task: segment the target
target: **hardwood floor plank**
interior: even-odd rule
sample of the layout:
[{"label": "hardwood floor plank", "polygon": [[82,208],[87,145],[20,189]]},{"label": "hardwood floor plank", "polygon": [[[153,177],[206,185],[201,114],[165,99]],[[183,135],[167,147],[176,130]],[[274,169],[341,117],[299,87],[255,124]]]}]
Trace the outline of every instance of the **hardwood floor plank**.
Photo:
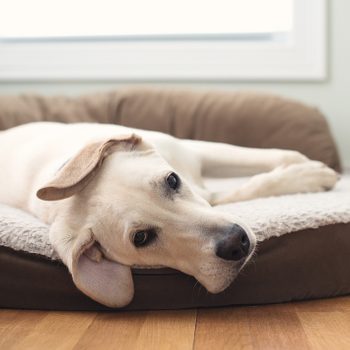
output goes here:
[{"label": "hardwood floor plank", "polygon": [[7,329],[15,327],[26,328],[32,329],[36,324],[49,313],[46,311],[30,311],[22,310],[0,309],[0,328],[7,328]]},{"label": "hardwood floor plank", "polygon": [[248,308],[247,311],[249,321],[251,336],[253,340],[254,349],[269,349],[267,350],[279,349],[302,350],[310,348],[305,332],[297,315],[293,310],[293,305],[290,311],[281,311],[277,309],[271,310],[263,307],[258,307]]},{"label": "hardwood floor plank", "polygon": [[310,311],[308,312],[299,312],[297,313],[309,341],[313,349],[317,350],[320,349],[324,350],[328,349],[347,350],[350,348],[350,313],[341,311],[328,311],[326,312]]},{"label": "hardwood floor plank", "polygon": [[[197,312],[196,310],[190,310],[188,311],[176,311],[158,312],[154,314],[152,312],[148,313],[145,324],[143,326],[140,333],[140,339],[148,338],[147,344],[150,344],[150,349],[162,349],[166,350],[179,349],[192,349],[193,346]],[[140,349],[145,348],[140,343]]]},{"label": "hardwood floor plank", "polygon": [[208,309],[198,310],[194,344],[194,350],[211,349],[253,349],[253,345],[250,333],[246,310],[242,308],[223,308],[221,309]]},{"label": "hardwood floor plank", "polygon": [[37,311],[8,310],[0,310],[0,349],[4,349],[9,350],[13,349],[18,341],[19,341],[29,334],[34,327],[47,315],[47,312]]},{"label": "hardwood floor plank", "polygon": [[75,348],[76,350],[95,349],[100,348],[105,350],[112,349],[159,349],[166,350],[179,349],[183,350],[192,349],[196,317],[196,310],[187,310],[185,311],[165,311],[143,312],[107,313],[99,314],[78,343]]},{"label": "hardwood floor plank", "polygon": [[350,349],[350,296],[339,298],[262,306],[192,310],[109,313],[36,311],[16,310],[0,310],[0,350],[11,350],[44,350],[119,349],[165,350],[179,349],[183,350],[192,349],[198,350],[207,349],[266,349],[270,350],[291,349],[295,350],[312,349]]},{"label": "hardwood floor plank", "polygon": [[41,350],[72,349],[79,340],[88,327],[93,321],[96,316],[96,313],[70,312],[48,312],[46,316],[41,320],[23,337],[14,341],[13,348],[17,350]]},{"label": "hardwood floor plank", "polygon": [[287,311],[279,312],[277,308],[265,307],[261,306],[259,307],[231,308],[208,310],[199,310],[197,318],[197,325],[195,335],[195,350],[200,350],[209,348],[226,349],[266,349],[270,350],[277,349],[296,349],[300,350],[309,348],[307,339],[301,324],[295,312],[291,311]]}]

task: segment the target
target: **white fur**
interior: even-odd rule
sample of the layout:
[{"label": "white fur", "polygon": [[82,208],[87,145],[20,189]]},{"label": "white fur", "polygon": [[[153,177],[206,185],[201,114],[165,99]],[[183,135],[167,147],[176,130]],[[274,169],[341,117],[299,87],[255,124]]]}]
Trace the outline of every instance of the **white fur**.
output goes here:
[{"label": "white fur", "polygon": [[[322,191],[333,187],[338,177],[335,172],[320,162],[311,161],[296,151],[251,149],[211,142],[182,140],[160,133],[111,125],[89,124],[30,123],[0,133],[0,159],[2,163],[0,197],[0,202],[26,210],[51,225],[50,239],[59,255],[68,267],[78,288],[96,300],[110,306],[123,306],[133,298],[133,284],[129,266],[166,266],[175,268],[193,276],[211,292],[220,292],[230,284],[243,265],[218,258],[215,254],[215,244],[224,229],[235,223],[240,225],[247,231],[251,244],[251,251],[244,263],[248,261],[255,247],[255,238],[248,225],[229,214],[213,210],[210,205],[284,194]],[[129,152],[114,152],[106,158],[100,170],[91,182],[80,192],[68,198],[57,201],[46,202],[37,198],[36,192],[55,176],[64,163],[89,143],[131,133],[137,134],[144,140],[142,147]],[[203,186],[203,176],[231,177],[237,175],[256,175],[238,189],[213,194]],[[159,228],[159,234],[154,244],[138,249],[131,244],[130,233],[150,225]],[[174,198],[166,198],[159,189],[167,174],[174,170],[179,174],[183,183],[181,190]]]}]

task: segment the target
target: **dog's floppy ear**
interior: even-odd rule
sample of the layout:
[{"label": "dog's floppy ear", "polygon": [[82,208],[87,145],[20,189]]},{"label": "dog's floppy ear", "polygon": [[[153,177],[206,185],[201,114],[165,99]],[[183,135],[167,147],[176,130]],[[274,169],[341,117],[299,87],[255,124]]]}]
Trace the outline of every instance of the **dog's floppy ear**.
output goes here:
[{"label": "dog's floppy ear", "polygon": [[104,305],[111,307],[122,307],[128,304],[132,300],[134,293],[133,281],[130,267],[121,264],[117,262],[106,259],[103,255],[91,229],[83,229],[77,233],[64,226],[54,222],[50,230],[50,239],[59,255],[70,271],[74,282],[77,288],[94,300]]},{"label": "dog's floppy ear", "polygon": [[101,166],[104,159],[116,149],[129,150],[133,149],[142,139],[134,134],[126,136],[122,136],[115,138],[96,142],[89,144],[82,149],[60,169],[54,179],[37,191],[37,197],[43,200],[58,200],[70,197],[84,188],[93,178]]}]

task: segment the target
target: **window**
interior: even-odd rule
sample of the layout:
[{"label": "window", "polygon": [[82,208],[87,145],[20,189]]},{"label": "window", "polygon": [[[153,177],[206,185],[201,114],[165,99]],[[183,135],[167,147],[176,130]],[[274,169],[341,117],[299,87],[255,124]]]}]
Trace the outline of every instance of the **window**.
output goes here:
[{"label": "window", "polygon": [[179,0],[175,1],[163,0],[92,0],[88,1],[72,0],[49,1],[45,0],[13,0],[2,3],[0,14],[0,80],[95,80],[270,80],[323,79],[325,75],[325,0]]}]

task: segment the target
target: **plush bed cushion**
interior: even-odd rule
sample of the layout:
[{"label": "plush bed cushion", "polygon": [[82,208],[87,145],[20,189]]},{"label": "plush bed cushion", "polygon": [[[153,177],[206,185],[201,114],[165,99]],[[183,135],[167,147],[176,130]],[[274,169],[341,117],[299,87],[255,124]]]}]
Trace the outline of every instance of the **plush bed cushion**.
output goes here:
[{"label": "plush bed cushion", "polygon": [[319,160],[339,171],[341,167],[337,150],[326,120],[317,109],[292,100],[269,94],[249,92],[197,92],[166,89],[132,88],[78,97],[58,96],[51,97],[34,95],[10,96],[0,96],[0,130],[32,121],[91,122],[118,124],[137,128],[161,131],[182,138],[222,142],[249,147],[295,149],[312,159]]},{"label": "plush bed cushion", "polygon": [[[267,303],[339,295],[350,292],[350,276],[348,266],[348,258],[350,247],[350,176],[346,175],[333,191],[323,193],[282,196],[225,205],[216,207],[217,210],[225,210],[238,216],[250,224],[259,239],[258,252],[252,263],[247,266],[228,290],[218,295],[209,294],[190,277],[172,269],[134,270],[135,298],[128,308],[133,309],[153,309]],[[1,206],[0,211],[0,257],[1,274],[0,287],[0,306],[7,307],[61,309],[79,309],[90,310],[103,308],[80,293],[74,286],[67,270],[59,261],[48,240],[48,227],[31,216],[13,208]],[[207,181],[210,188],[220,189],[236,186],[241,180],[223,180]]]},{"label": "plush bed cushion", "polygon": [[[34,95],[0,96],[0,130],[34,121],[88,122],[115,123],[132,127],[162,131],[178,137],[222,142],[251,147],[296,149],[311,158],[322,161],[337,170],[341,169],[338,153],[326,120],[318,110],[298,102],[273,95],[249,92],[196,92],[167,89],[132,88],[78,97],[58,96],[51,97]],[[272,204],[285,211],[274,212],[265,200],[254,202],[261,209],[253,210],[252,202],[240,203],[222,209],[245,215],[262,241],[253,262],[247,266],[230,288],[218,295],[211,295],[197,285],[193,278],[172,270],[134,270],[136,292],[135,300],[127,308],[134,309],[153,309],[224,305],[266,303],[340,295],[350,292],[350,275],[348,267],[348,259],[350,248],[350,230],[348,205],[342,189],[339,199],[330,199],[324,196],[338,194],[334,192],[323,194],[309,205],[296,195],[294,205],[274,199]],[[6,229],[0,230],[0,307],[6,307],[86,310],[103,309],[101,305],[95,303],[76,289],[65,267],[57,260],[53,260],[32,253],[43,254],[43,248],[51,259],[56,257],[47,239],[47,227],[35,219],[12,208],[1,207],[0,212],[0,223],[6,223]],[[322,203],[328,203],[328,212],[323,216],[318,209]],[[35,237],[31,244],[25,239],[39,233],[41,238]],[[299,207],[306,211],[307,218],[295,211]],[[228,186],[224,181],[212,186]]]}]

